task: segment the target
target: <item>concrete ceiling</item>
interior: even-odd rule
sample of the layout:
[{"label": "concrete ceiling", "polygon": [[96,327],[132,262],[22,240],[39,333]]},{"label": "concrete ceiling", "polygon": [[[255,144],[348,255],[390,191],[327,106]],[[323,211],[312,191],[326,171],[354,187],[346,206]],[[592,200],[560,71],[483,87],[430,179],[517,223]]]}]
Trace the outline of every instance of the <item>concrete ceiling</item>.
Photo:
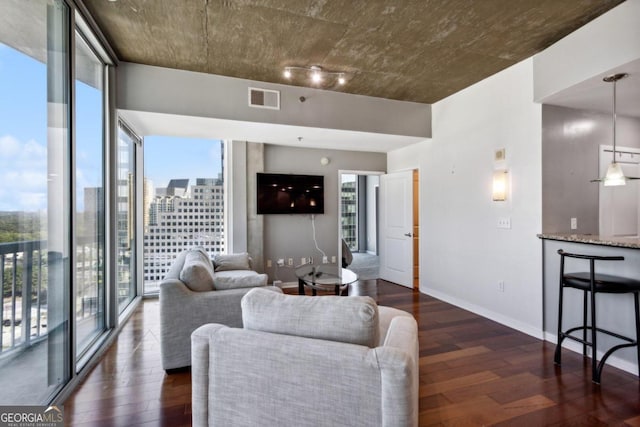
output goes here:
[{"label": "concrete ceiling", "polygon": [[122,61],[278,83],[311,86],[306,76],[298,73],[291,82],[282,77],[284,67],[318,65],[328,70],[347,72],[347,84],[340,87],[334,79],[328,79],[320,88],[377,97],[427,103],[434,103],[540,51],[623,1],[618,0],[278,0],[91,0],[84,3]]}]

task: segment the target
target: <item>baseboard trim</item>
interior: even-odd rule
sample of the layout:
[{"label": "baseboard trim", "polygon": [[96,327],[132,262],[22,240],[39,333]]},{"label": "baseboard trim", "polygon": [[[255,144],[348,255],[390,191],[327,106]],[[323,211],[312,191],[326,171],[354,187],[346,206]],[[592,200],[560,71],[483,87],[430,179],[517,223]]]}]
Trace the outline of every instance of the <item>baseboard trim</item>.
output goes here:
[{"label": "baseboard trim", "polygon": [[469,303],[469,302],[429,288],[421,287],[419,291],[438,299],[466,310],[526,334],[542,340],[544,339],[544,332],[540,329],[536,328],[512,318],[503,315],[474,304]]},{"label": "baseboard trim", "polygon": [[[420,291],[425,294],[461,308],[531,336],[555,344],[557,343],[557,335],[547,332],[539,330],[519,321],[476,305],[429,288],[421,288]],[[632,362],[620,358],[613,354],[607,360],[605,364],[635,375],[638,374],[638,367]],[[564,340],[562,348],[582,355],[582,344],[569,340]],[[598,351],[598,360],[602,359],[604,352],[602,351]]]}]

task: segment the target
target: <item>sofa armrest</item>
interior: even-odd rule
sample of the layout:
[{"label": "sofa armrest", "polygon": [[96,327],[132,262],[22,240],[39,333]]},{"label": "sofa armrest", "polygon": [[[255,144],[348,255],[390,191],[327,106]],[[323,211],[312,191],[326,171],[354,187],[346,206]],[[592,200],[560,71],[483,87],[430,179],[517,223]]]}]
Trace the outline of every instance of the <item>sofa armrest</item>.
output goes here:
[{"label": "sofa armrest", "polygon": [[203,426],[208,426],[208,400],[209,378],[210,336],[226,326],[218,324],[208,324],[199,327],[192,333],[191,338],[192,372],[191,370],[192,392],[192,423],[194,427]]},{"label": "sofa armrest", "polygon": [[[218,323],[233,327],[242,327],[242,318],[240,302],[245,293],[253,288],[248,288],[201,292],[193,292],[181,281],[177,279],[167,279],[160,283],[160,306],[161,352],[163,369],[174,369],[189,366],[191,362],[190,348],[190,335],[199,326],[210,323]],[[272,287],[264,287],[276,292],[281,292],[280,288]]]},{"label": "sofa armrest", "polygon": [[397,316],[391,320],[383,346],[376,348],[382,376],[382,411],[383,425],[391,425],[390,420],[403,420],[402,425],[418,426],[419,413],[419,347],[417,323],[412,316]]}]

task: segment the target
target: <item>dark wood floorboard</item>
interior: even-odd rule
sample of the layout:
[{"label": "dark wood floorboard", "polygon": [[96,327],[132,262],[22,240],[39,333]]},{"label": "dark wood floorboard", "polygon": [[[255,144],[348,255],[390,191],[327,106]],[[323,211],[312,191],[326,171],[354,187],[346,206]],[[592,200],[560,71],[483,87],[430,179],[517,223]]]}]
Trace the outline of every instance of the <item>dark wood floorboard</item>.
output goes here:
[{"label": "dark wood floorboard", "polygon": [[[608,366],[604,369],[601,387],[591,384],[589,361],[572,352],[564,351],[562,368],[553,365],[554,346],[425,295],[388,282],[371,280],[361,283],[350,289],[350,294],[371,295],[382,305],[392,306],[413,313],[419,323],[420,357],[420,426],[594,426],[617,425],[640,426],[640,383],[636,376]],[[187,426],[191,424],[191,372],[181,372],[168,375],[161,369],[159,338],[159,305],[157,300],[146,300],[126,324],[116,342],[108,351],[98,365],[65,403],[66,425],[83,426]]]}]

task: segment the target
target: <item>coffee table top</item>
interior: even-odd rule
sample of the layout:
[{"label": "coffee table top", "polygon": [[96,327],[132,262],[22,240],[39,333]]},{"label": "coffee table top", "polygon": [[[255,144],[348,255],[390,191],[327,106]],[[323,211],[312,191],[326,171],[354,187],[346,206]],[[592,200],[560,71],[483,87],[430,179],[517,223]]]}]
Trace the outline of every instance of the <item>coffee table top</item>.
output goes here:
[{"label": "coffee table top", "polygon": [[296,268],[296,276],[306,284],[306,285],[322,287],[337,286],[343,287],[352,283],[358,280],[357,274],[350,270],[341,267],[336,264],[320,264],[316,265],[312,264],[305,264]]}]

